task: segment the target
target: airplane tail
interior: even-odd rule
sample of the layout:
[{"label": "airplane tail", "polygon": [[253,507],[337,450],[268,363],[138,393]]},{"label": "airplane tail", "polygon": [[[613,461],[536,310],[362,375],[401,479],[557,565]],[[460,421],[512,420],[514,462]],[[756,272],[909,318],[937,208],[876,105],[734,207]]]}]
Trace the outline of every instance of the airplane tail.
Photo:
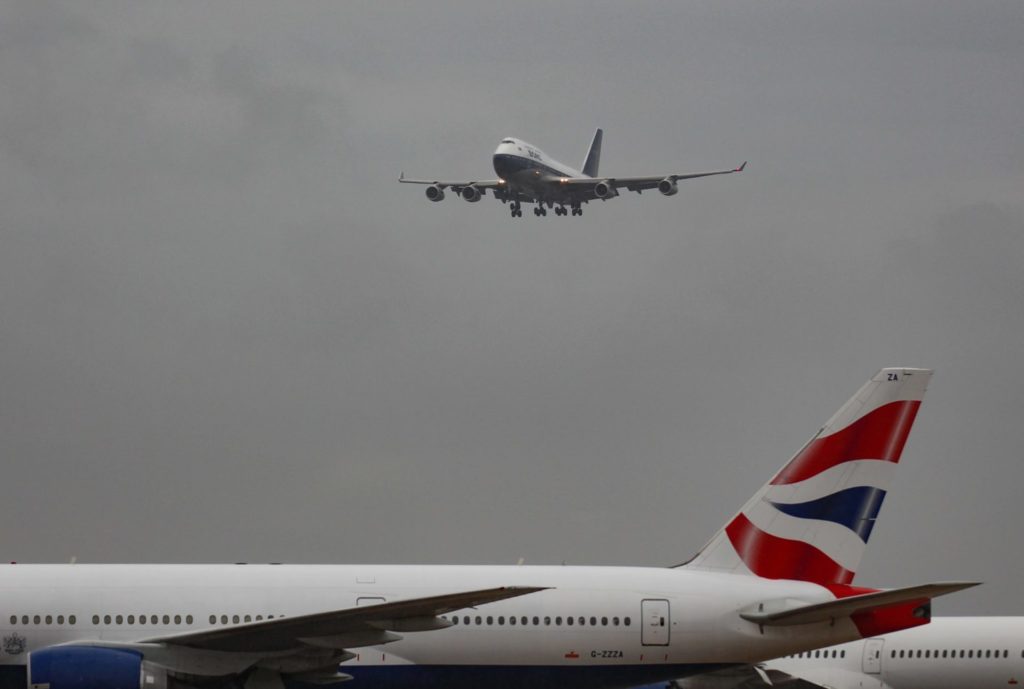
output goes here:
[{"label": "airplane tail", "polygon": [[727,571],[773,579],[793,579],[823,584],[850,584],[857,569],[933,371],[925,369],[884,368],[871,378],[825,425],[691,560],[679,567]]},{"label": "airplane tail", "polygon": [[599,168],[603,131],[599,127],[595,132],[593,139],[582,167],[582,172],[589,177],[597,177]]}]

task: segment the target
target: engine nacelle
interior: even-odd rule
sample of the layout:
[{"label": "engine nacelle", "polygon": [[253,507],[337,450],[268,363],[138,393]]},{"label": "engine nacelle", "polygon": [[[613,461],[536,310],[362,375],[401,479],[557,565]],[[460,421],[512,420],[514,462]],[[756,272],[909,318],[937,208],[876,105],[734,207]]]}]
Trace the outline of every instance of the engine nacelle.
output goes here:
[{"label": "engine nacelle", "polygon": [[435,184],[436,185],[431,185],[426,188],[425,193],[428,199],[433,202],[438,202],[444,199],[445,195],[444,190],[440,186]]},{"label": "engine nacelle", "polygon": [[658,189],[661,194],[668,196],[675,195],[678,191],[678,187],[676,181],[670,178],[665,178],[658,183]]},{"label": "engine nacelle", "polygon": [[462,189],[461,195],[464,200],[468,202],[473,203],[480,201],[482,197],[482,192],[478,187],[471,185]]},{"label": "engine nacelle", "polygon": [[618,192],[616,188],[607,182],[602,181],[595,184],[594,189],[595,196],[602,200],[618,196]]},{"label": "engine nacelle", "polygon": [[29,686],[47,686],[51,689],[165,689],[167,685],[167,675],[164,669],[151,663],[144,661],[141,654],[132,650],[79,646],[56,646],[32,652],[28,657]]}]

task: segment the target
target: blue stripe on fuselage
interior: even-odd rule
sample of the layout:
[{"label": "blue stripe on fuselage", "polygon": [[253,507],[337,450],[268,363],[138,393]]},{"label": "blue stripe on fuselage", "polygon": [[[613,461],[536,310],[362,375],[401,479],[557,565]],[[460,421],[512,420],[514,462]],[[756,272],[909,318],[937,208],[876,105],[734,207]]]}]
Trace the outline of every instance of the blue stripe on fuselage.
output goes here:
[{"label": "blue stripe on fuselage", "polygon": [[510,154],[494,154],[493,159],[493,166],[500,178],[507,179],[513,177],[523,172],[536,170],[548,175],[563,177],[567,176],[566,171],[559,170],[532,159]]},{"label": "blue stripe on fuselage", "polygon": [[[354,679],[345,685],[349,689],[364,687],[371,689],[620,689],[718,670],[729,666],[714,664],[652,664],[624,666],[609,665],[599,666],[501,666],[417,665],[340,666],[339,671],[352,675]],[[313,689],[323,685],[286,681],[287,689]]]}]

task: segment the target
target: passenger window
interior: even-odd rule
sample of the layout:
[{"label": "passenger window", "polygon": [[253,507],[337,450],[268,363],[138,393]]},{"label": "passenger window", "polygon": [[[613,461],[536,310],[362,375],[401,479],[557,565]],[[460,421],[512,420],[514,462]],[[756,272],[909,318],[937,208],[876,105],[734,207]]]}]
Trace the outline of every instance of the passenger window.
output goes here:
[{"label": "passenger window", "polygon": [[619,619],[616,615],[616,617],[613,617],[612,620],[614,626],[619,626]]},{"label": "passenger window", "polygon": [[509,619],[509,623],[510,625],[514,625],[518,622],[515,616],[510,616]]},{"label": "passenger window", "polygon": [[221,623],[224,624],[228,624],[228,619],[227,615],[223,615],[222,613],[221,618]]},{"label": "passenger window", "polygon": [[106,625],[110,625],[112,620],[111,621],[111,617],[109,614],[104,616],[104,624]]},{"label": "passenger window", "polygon": [[504,625],[504,616],[499,616],[497,619],[498,625]]},{"label": "passenger window", "polygon": [[566,624],[570,626],[574,624],[574,618],[570,616],[566,618]]},{"label": "passenger window", "polygon": [[489,616],[485,619],[487,619],[487,624],[488,626],[493,625],[494,619],[493,621],[493,616]]},{"label": "passenger window", "polygon": [[41,624],[41,619],[39,615],[35,615],[33,618],[33,623],[37,625]]},{"label": "passenger window", "polygon": [[187,615],[186,619],[186,623],[190,625],[193,623],[193,616],[191,615]]},{"label": "passenger window", "polygon": [[142,625],[146,624],[147,618],[145,615],[140,615],[138,618],[139,624]]},{"label": "passenger window", "polygon": [[597,622],[597,621],[596,617],[591,617],[590,620],[590,625],[592,626],[596,626]]},{"label": "passenger window", "polygon": [[216,624],[216,616],[211,614],[209,617],[209,624]]},{"label": "passenger window", "polygon": [[124,619],[122,615],[117,615],[115,619],[116,624],[120,625],[123,624]]},{"label": "passenger window", "polygon": [[[255,618],[256,621],[261,621],[263,620],[263,616],[258,614]],[[455,621],[459,620],[457,619],[459,618],[455,617]]]},{"label": "passenger window", "polygon": [[127,623],[131,625],[133,625],[135,621],[135,619],[134,615],[128,615],[127,618]]},{"label": "passenger window", "polygon": [[627,616],[627,617],[624,618],[624,626],[628,626],[627,627],[631,625],[631,618]]},{"label": "passenger window", "polygon": [[164,614],[162,618],[162,621],[164,625],[169,625],[170,623],[170,619],[169,615]]},{"label": "passenger window", "polygon": [[157,615],[151,615],[150,620],[151,624],[158,624],[159,619]]},{"label": "passenger window", "polygon": [[252,621],[251,615],[246,614],[244,618],[244,622],[248,623]]},{"label": "passenger window", "polygon": [[12,626],[17,624],[17,616],[13,614],[10,618],[10,622]]},{"label": "passenger window", "polygon": [[470,624],[470,620],[469,616],[464,616],[463,621],[463,623],[467,625]]},{"label": "passenger window", "polygon": [[181,624],[181,616],[179,615],[175,615],[174,618],[174,622],[177,626]]},{"label": "passenger window", "polygon": [[603,617],[602,616],[601,621],[602,626],[607,626],[608,624],[608,619],[607,617]]},{"label": "passenger window", "polygon": [[562,622],[562,620],[561,616],[556,616],[555,619],[555,625],[557,626],[561,626]]},{"label": "passenger window", "polygon": [[479,616],[478,615],[475,619],[475,624],[477,625],[481,625],[482,623],[482,618]]}]

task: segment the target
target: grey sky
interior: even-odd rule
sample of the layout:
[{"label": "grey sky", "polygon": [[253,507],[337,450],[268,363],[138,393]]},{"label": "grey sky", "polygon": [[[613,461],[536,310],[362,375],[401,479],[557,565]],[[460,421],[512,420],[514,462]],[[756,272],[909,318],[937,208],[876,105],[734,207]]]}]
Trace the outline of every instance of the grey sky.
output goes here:
[{"label": "grey sky", "polygon": [[[424,3],[59,3],[0,1],[0,496],[5,558],[23,561],[260,561],[670,564],[689,557],[876,368],[892,364],[938,369],[857,581],[888,587],[939,579],[978,578],[987,585],[939,602],[937,613],[1024,613],[1019,591],[1022,459],[1018,435],[1024,403],[1024,154],[1024,4],[1007,2]],[[419,188],[399,187],[396,176],[490,177],[490,153],[502,135],[522,136],[569,163],[579,162],[595,126],[606,128],[602,169],[629,175],[713,169],[751,161],[744,174],[685,183],[671,200],[656,194],[588,206],[584,218],[511,219],[497,202],[429,204]]]}]

